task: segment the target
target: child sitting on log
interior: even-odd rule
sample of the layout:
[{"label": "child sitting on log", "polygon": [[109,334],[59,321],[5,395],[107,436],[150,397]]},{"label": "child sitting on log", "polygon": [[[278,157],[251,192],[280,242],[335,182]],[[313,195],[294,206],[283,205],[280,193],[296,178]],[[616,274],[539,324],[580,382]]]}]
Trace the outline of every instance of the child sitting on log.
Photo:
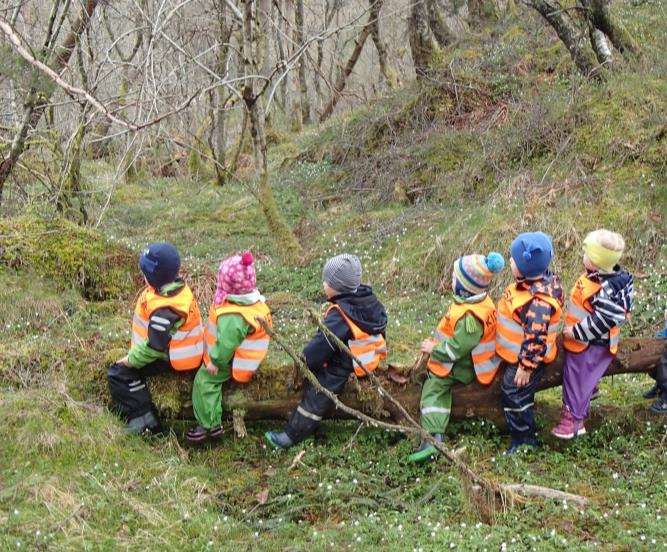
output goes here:
[{"label": "child sitting on log", "polygon": [[628,319],[633,300],[633,276],[617,265],[626,246],[620,234],[603,229],[588,233],[583,243],[583,262],[586,272],[580,276],[571,291],[566,314],[563,345],[566,350],[563,372],[563,405],[559,424],[552,429],[552,434],[561,439],[571,439],[586,433],[584,422],[588,412],[593,391],[615,357],[618,349],[620,326]]},{"label": "child sitting on log", "polygon": [[[387,353],[384,335],[387,324],[387,315],[384,307],[378,300],[369,286],[361,285],[362,269],[360,261],[356,255],[342,254],[328,260],[323,269],[323,287],[328,301],[332,303],[324,316],[324,323],[329,330],[349,347],[367,371],[372,372]],[[322,387],[337,395],[342,393],[350,375],[354,371],[358,377],[365,377],[365,371],[359,366],[320,330],[304,348],[303,354],[308,367],[315,375]],[[323,417],[328,413],[334,403],[309,382],[305,386],[302,400],[291,416],[284,432],[268,432],[264,435],[268,443],[274,448],[287,449],[305,439],[315,431]]]},{"label": "child sitting on log", "polygon": [[178,275],[180,267],[180,256],[174,246],[168,243],[155,243],[148,246],[141,255],[139,262],[146,284],[137,301],[132,322],[132,338],[128,355],[119,360],[108,369],[108,380],[110,393],[115,404],[127,421],[128,433],[160,432],[161,428],[157,413],[147,386],[146,377],[166,372],[170,370],[183,371],[196,369],[200,365],[203,351],[203,332],[198,304],[189,287]]},{"label": "child sitting on log", "polygon": [[[470,384],[476,376],[479,383],[488,384],[492,382],[501,361],[495,352],[496,307],[486,291],[494,275],[502,270],[505,263],[501,254],[493,252],[485,256],[476,254],[461,257],[455,262],[452,277],[453,302],[435,330],[433,339],[424,340],[421,345],[421,351],[431,355],[427,365],[428,377],[423,385],[420,406],[422,427],[432,435],[436,441],[441,442],[449,421],[452,401],[452,388],[457,383]],[[436,450],[434,446],[426,441],[407,459],[411,462],[422,462],[435,458]]]},{"label": "child sitting on log", "polygon": [[507,288],[498,304],[496,335],[496,352],[506,363],[501,386],[501,392],[505,418],[511,435],[511,444],[506,454],[514,454],[524,445],[537,447],[536,427],[533,409],[536,388],[543,376],[546,366],[556,358],[557,352],[556,340],[562,315],[563,293],[559,278],[548,270],[553,254],[551,238],[542,232],[521,233],[512,243],[510,249],[512,272],[517,281]]},{"label": "child sitting on log", "polygon": [[222,262],[219,268],[215,295],[204,331],[206,345],[203,362],[195,377],[192,394],[193,408],[198,425],[187,431],[186,440],[196,443],[219,438],[223,435],[222,422],[222,385],[231,378],[240,383],[250,382],[261,363],[267,355],[270,338],[255,317],[264,318],[271,325],[270,312],[264,298],[256,288],[256,273],[252,254],[247,252],[242,255],[231,256]]}]

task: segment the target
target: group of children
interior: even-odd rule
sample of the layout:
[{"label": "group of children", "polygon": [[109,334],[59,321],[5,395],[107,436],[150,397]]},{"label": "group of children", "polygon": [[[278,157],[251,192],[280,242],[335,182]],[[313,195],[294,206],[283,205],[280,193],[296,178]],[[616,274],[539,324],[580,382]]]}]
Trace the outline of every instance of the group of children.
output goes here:
[{"label": "group of children", "polygon": [[[455,261],[452,276],[453,301],[431,338],[422,342],[420,350],[430,356],[420,402],[422,427],[441,443],[450,417],[453,386],[457,383],[491,384],[500,368],[503,409],[511,437],[509,455],[523,446],[537,446],[533,398],[546,367],[557,355],[556,339],[561,330],[566,353],[563,374],[563,403],[560,421],[551,431],[557,438],[568,439],[585,434],[585,420],[598,383],[618,351],[620,327],[630,316],[633,298],[633,278],[618,265],[625,245],[621,235],[602,229],[589,233],[583,243],[585,271],[572,288],[567,306],[560,280],[549,268],[553,255],[552,239],[542,232],[521,233],[510,245],[510,268],[515,279],[495,305],[486,291],[495,275],[506,265],[501,253],[465,255]],[[112,398],[127,421],[128,432],[161,431],[160,422],[146,383],[146,377],[170,370],[197,370],[191,398],[197,423],[185,436],[192,443],[222,437],[222,384],[232,378],[238,382],[250,382],[267,353],[270,339],[264,326],[271,328],[271,313],[257,287],[254,260],[250,252],[226,258],[219,268],[215,297],[203,325],[196,300],[188,285],[179,278],[180,259],[175,247],[164,242],[150,245],[141,255],[139,264],[147,283],[138,300],[132,323],[132,339],[129,354],[109,367],[108,378]],[[330,304],[323,321],[332,334],[348,345],[356,360],[352,360],[327,334],[319,330],[302,351],[306,362],[324,388],[338,396],[353,372],[360,378],[375,370],[388,353],[385,338],[387,312],[370,287],[362,284],[362,266],[356,255],[344,254],[329,259],[322,270],[323,289]],[[301,400],[283,431],[267,432],[264,437],[274,448],[287,449],[311,435],[333,406],[332,400],[307,382]],[[656,399],[652,411],[667,414],[667,348],[656,373],[656,385],[644,395]],[[437,449],[426,441],[407,459],[420,462],[433,458]]]}]

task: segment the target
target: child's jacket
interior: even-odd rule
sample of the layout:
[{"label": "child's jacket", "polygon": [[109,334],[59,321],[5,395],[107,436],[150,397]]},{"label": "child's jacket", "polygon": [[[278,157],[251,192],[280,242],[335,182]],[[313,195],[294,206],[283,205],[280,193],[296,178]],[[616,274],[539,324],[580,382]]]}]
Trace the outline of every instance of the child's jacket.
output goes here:
[{"label": "child's jacket", "polygon": [[[364,332],[370,336],[379,335],[384,336],[388,320],[386,310],[373,293],[369,286],[361,285],[355,293],[343,293],[329,300],[339,308],[329,309],[324,319],[324,323],[330,331],[345,343],[355,339],[354,333],[342,313]],[[349,371],[353,369],[352,360],[333,343],[319,330],[306,346],[303,351],[308,367],[313,371],[318,371],[326,368]]]},{"label": "child's jacket", "polygon": [[477,379],[482,383],[487,384],[493,380],[501,360],[496,354],[495,334],[496,330],[496,309],[491,298],[486,295],[476,300],[468,301],[455,297],[455,301],[443,317],[434,333],[434,338],[439,342],[432,352],[428,364],[428,369],[438,377],[444,377],[448,375],[456,362],[468,357],[474,366]]},{"label": "child's jacket", "polygon": [[619,339],[620,327],[627,319],[631,310],[633,301],[633,276],[616,265],[614,272],[610,273],[595,272],[582,274],[572,289],[566,315],[566,325],[571,326],[574,338],[565,338],[564,347],[569,351],[582,353],[591,343],[609,346],[611,354],[617,354]]},{"label": "child's jacket", "polygon": [[199,308],[190,288],[183,282],[179,280],[162,287],[159,291],[150,286],[145,287],[138,299],[132,322],[132,333],[130,351],[128,356],[130,365],[136,368],[140,368],[153,361],[167,356],[172,367],[178,371],[196,369],[201,363],[203,348],[203,333]]},{"label": "child's jacket", "polygon": [[558,277],[549,272],[540,280],[520,280],[508,287],[498,304],[498,319],[496,331],[496,353],[510,364],[517,364],[523,369],[534,370],[542,363],[552,362],[557,355],[556,338],[560,329],[564,299],[564,293]]},{"label": "child's jacket", "polygon": [[211,304],[207,323],[204,331],[206,347],[204,353],[204,364],[212,362],[220,369],[226,367],[231,359],[233,380],[244,383],[250,382],[268,352],[270,338],[262,326],[255,318],[260,316],[272,327],[270,311],[259,292],[245,295],[230,296],[220,305]]}]

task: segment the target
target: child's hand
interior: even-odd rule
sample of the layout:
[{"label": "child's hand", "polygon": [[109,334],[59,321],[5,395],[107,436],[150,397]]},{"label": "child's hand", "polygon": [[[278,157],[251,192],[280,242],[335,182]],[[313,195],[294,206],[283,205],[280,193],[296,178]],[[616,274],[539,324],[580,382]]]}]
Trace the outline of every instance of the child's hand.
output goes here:
[{"label": "child's hand", "polygon": [[426,339],[422,341],[421,346],[421,350],[423,353],[430,354],[435,346],[436,344],[433,340],[429,339]]},{"label": "child's hand", "polygon": [[214,376],[218,374],[218,367],[214,364],[211,361],[210,363],[206,365],[205,369],[210,375],[214,375]]},{"label": "child's hand", "polygon": [[520,367],[517,370],[514,380],[515,385],[518,387],[524,387],[530,382],[531,372]]},{"label": "child's hand", "polygon": [[563,336],[570,339],[575,339],[572,326],[565,326],[565,327],[563,331]]}]

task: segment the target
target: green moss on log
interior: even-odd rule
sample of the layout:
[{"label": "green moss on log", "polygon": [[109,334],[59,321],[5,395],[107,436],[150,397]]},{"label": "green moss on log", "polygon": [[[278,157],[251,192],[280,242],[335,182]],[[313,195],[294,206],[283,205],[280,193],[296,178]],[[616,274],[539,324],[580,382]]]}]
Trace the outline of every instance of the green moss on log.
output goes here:
[{"label": "green moss on log", "polygon": [[95,301],[128,297],[136,291],[138,282],[137,255],[129,249],[113,242],[94,230],[82,227],[62,218],[43,219],[33,214],[20,217],[0,220],[0,264],[18,271],[32,272],[48,279],[51,284],[58,289],[76,288],[86,299]]}]

